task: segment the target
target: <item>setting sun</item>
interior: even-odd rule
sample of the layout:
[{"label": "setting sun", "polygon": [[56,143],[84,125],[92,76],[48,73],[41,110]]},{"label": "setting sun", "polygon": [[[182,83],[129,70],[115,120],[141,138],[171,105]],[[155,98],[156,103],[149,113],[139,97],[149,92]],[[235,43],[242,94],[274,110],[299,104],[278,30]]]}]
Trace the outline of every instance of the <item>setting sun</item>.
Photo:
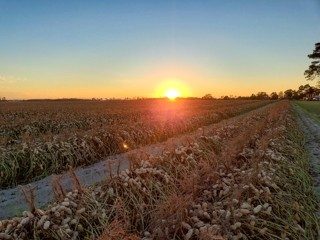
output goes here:
[{"label": "setting sun", "polygon": [[175,100],[176,98],[180,96],[180,92],[176,89],[170,88],[172,89],[169,89],[167,90],[165,95],[166,95],[167,98],[171,100]]},{"label": "setting sun", "polygon": [[167,79],[163,79],[159,80],[159,83],[155,88],[154,96],[160,98],[165,97],[171,100],[173,100],[179,97],[186,97],[191,95],[191,93],[189,88],[187,82],[180,80],[182,79],[176,78],[165,78]]}]

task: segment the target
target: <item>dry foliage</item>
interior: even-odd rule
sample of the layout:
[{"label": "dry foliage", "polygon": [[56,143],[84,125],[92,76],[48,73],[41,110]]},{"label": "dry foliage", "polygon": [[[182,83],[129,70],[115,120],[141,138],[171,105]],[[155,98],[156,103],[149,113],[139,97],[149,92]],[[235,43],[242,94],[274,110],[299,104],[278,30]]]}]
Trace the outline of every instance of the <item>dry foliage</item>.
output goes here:
[{"label": "dry foliage", "polygon": [[[318,204],[312,189],[312,182],[308,172],[308,160],[301,144],[301,135],[294,121],[287,102],[283,101],[238,118],[237,121],[229,121],[212,131],[206,131],[201,137],[192,139],[186,144],[166,149],[160,156],[154,157],[141,154],[133,159],[129,169],[110,179],[81,193],[77,190],[66,194],[64,201],[55,203],[41,214],[37,211],[34,217],[26,215],[22,218],[7,220],[0,225],[0,232],[9,236],[15,235],[23,239],[34,237],[41,239],[90,239],[100,237],[100,239],[138,239],[149,240],[182,239],[186,240],[197,239],[233,239],[318,239],[319,221],[315,213]],[[56,227],[55,231],[50,231],[48,225]]]}]

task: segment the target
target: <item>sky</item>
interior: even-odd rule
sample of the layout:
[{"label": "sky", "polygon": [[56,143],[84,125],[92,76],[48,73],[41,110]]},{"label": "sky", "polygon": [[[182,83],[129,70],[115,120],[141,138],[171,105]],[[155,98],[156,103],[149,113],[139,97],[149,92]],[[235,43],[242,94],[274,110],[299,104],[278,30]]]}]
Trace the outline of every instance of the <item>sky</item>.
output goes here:
[{"label": "sky", "polygon": [[310,62],[306,56],[314,50],[314,44],[320,41],[320,0],[284,0],[190,1],[186,0],[154,1],[98,1],[0,0],[0,95],[10,99],[76,97],[74,98],[109,97],[155,97],[162,96],[168,87],[178,88],[184,96],[201,96],[208,93],[218,97],[225,95],[247,95],[260,91],[272,92],[295,88],[307,82],[302,74]]}]

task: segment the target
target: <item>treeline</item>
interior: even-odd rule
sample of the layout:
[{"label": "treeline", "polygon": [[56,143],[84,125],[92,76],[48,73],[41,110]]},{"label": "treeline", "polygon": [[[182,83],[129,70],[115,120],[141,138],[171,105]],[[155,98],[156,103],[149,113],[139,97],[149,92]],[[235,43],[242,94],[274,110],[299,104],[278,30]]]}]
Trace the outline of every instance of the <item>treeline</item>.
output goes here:
[{"label": "treeline", "polygon": [[284,97],[288,99],[293,99],[298,100],[302,99],[307,100],[314,100],[312,99],[320,100],[319,98],[320,96],[320,88],[315,87],[311,86],[308,84],[304,85],[301,85],[298,90],[295,90],[289,89],[284,92]]},{"label": "treeline", "polygon": [[[312,86],[308,84],[304,85],[302,85],[297,89],[299,90],[287,89],[286,91],[274,92],[268,94],[265,92],[259,92],[250,96],[221,96],[220,99],[228,100],[233,99],[240,99],[261,100],[276,100],[280,99],[301,100],[320,100],[320,88]],[[211,94],[207,94],[202,97],[202,99],[216,99]]]}]

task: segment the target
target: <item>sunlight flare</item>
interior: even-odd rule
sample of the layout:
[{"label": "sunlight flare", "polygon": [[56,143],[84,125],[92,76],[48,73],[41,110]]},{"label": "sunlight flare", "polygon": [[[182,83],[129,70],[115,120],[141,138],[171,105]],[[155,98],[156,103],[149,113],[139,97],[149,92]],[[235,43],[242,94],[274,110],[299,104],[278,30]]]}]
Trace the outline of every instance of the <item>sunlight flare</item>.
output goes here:
[{"label": "sunlight flare", "polygon": [[179,97],[186,97],[190,95],[191,94],[189,89],[186,83],[179,79],[175,78],[169,78],[162,80],[156,88],[155,91],[155,97],[165,97],[171,100],[173,100]]},{"label": "sunlight flare", "polygon": [[168,99],[170,100],[174,100],[178,97],[180,97],[180,93],[179,90],[172,88],[171,88],[167,90],[165,94]]}]

